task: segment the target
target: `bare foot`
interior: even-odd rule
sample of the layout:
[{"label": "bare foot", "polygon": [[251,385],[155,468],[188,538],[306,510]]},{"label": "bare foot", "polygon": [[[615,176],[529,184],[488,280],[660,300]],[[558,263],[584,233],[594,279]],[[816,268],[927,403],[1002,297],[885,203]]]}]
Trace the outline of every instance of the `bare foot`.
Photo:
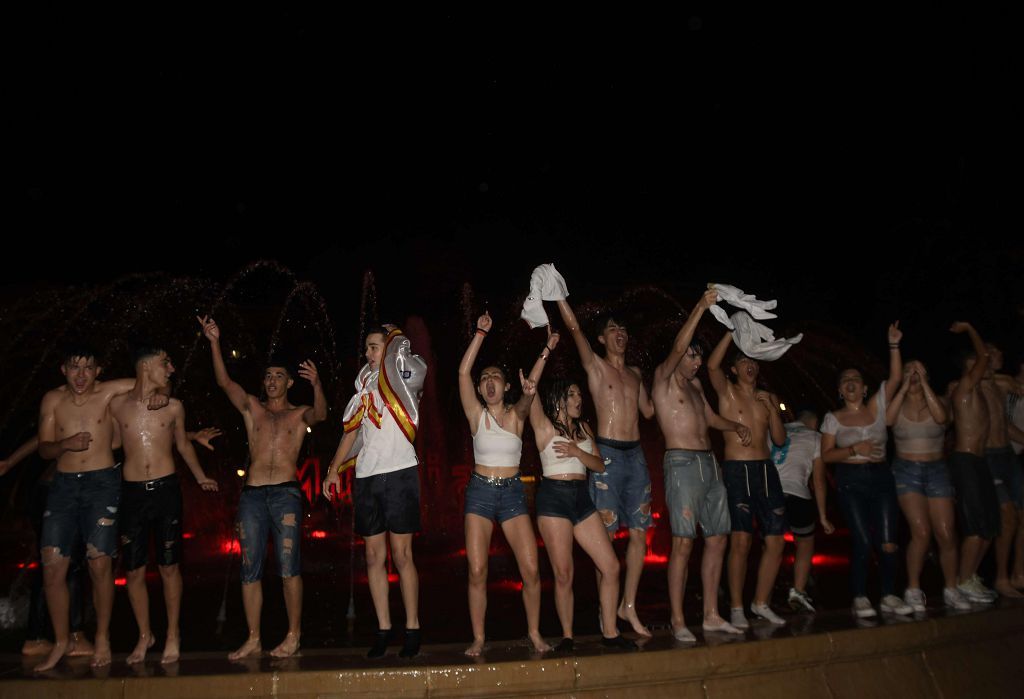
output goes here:
[{"label": "bare foot", "polygon": [[298,651],[300,644],[300,633],[289,632],[281,643],[269,653],[276,658],[284,658],[289,657]]},{"label": "bare foot", "polygon": [[93,659],[90,663],[91,667],[101,667],[111,664],[112,656],[108,638],[97,635],[95,642],[95,650],[93,654]]},{"label": "bare foot", "polygon": [[715,632],[720,632],[743,635],[745,633],[719,616],[714,617],[706,617],[703,623],[702,627],[704,631]]},{"label": "bare foot", "polygon": [[545,642],[539,631],[529,632],[528,636],[534,647],[537,652],[543,653],[551,650],[551,646]]},{"label": "bare foot", "polygon": [[68,657],[92,656],[95,651],[92,643],[86,639],[82,632],[76,631],[71,633],[72,646],[67,653]]},{"label": "bare foot", "polygon": [[34,668],[34,672],[43,672],[52,669],[61,659],[65,655],[69,648],[71,643],[70,641],[63,641],[54,643],[45,661]]},{"label": "bare foot", "polygon": [[176,636],[168,636],[165,641],[165,646],[161,660],[161,664],[170,664],[178,661],[180,657],[180,639]]},{"label": "bare foot", "polygon": [[150,632],[146,634],[141,634],[133,651],[128,657],[126,661],[130,665],[144,661],[146,653],[155,643],[155,639]]},{"label": "bare foot", "polygon": [[485,638],[478,638],[480,639],[475,639],[471,646],[468,647],[464,652],[465,655],[472,657],[477,657],[482,653],[485,642]]},{"label": "bare foot", "polygon": [[37,639],[33,640],[25,640],[21,651],[22,655],[30,656],[43,655],[49,654],[53,648],[53,643],[44,639]]},{"label": "bare foot", "polygon": [[1009,598],[1024,598],[1024,594],[1015,589],[1013,585],[1007,580],[1000,581],[996,581],[993,588],[1001,594],[999,595]]},{"label": "bare foot", "polygon": [[634,631],[638,634],[644,637],[652,637],[651,633],[640,621],[636,613],[634,605],[623,602],[619,607],[617,613],[618,618],[630,623]]},{"label": "bare foot", "polygon": [[250,637],[240,648],[227,656],[229,660],[236,660],[244,658],[254,654],[261,653],[262,649],[259,637],[254,638]]}]

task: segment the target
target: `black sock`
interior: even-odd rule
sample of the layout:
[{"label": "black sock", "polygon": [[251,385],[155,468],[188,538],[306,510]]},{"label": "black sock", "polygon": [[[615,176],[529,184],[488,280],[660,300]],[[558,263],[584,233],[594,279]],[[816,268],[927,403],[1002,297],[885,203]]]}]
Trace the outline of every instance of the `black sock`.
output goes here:
[{"label": "black sock", "polygon": [[628,650],[637,650],[638,646],[634,641],[627,639],[620,635],[611,638],[605,637],[602,638],[602,645],[613,648],[618,648]]},{"label": "black sock", "polygon": [[416,656],[420,651],[421,639],[420,629],[406,629],[403,646],[399,654],[400,657],[409,658]]},{"label": "black sock", "polygon": [[378,658],[383,656],[386,652],[387,647],[393,635],[391,629],[383,629],[376,632],[374,642],[367,654],[366,658]]}]

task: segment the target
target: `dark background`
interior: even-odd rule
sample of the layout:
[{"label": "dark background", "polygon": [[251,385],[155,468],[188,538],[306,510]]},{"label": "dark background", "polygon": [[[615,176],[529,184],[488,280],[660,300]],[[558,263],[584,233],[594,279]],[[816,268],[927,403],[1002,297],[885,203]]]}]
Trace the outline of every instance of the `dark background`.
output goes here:
[{"label": "dark background", "polygon": [[455,314],[464,282],[491,308],[524,295],[532,266],[552,260],[565,275],[574,301],[613,301],[626,287],[654,283],[690,308],[707,281],[725,281],[779,302],[780,317],[795,330],[812,321],[829,322],[868,347],[881,349],[886,323],[902,318],[909,352],[941,364],[967,341],[946,334],[950,321],[967,319],[1013,354],[1020,349],[1022,248],[1019,221],[1019,74],[1008,13],[955,4],[931,3],[897,9],[728,9],[688,2],[673,9],[366,10],[270,7],[175,9],[103,14],[91,9],[31,8],[12,27],[15,59],[6,70],[10,182],[5,209],[8,252],[3,299],[9,302],[46,285],[98,285],[130,272],[163,272],[222,282],[253,259],[275,259],[321,290],[338,333],[352,346],[363,271],[374,270],[383,317]]}]

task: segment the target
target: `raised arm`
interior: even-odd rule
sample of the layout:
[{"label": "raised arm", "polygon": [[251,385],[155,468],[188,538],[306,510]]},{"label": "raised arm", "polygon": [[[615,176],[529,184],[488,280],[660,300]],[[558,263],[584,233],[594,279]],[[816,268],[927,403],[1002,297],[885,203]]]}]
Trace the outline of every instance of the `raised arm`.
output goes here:
[{"label": "raised arm", "polygon": [[732,333],[727,331],[715,347],[707,361],[707,368],[712,385],[716,392],[721,396],[727,391],[729,382],[722,368],[722,364],[729,346],[732,341]]},{"label": "raised arm", "polygon": [[[524,377],[520,369],[520,378],[523,388],[522,395],[519,401],[514,405],[514,409],[521,422],[526,420],[527,416],[531,414],[533,405],[539,403],[535,399],[536,389],[548,359],[560,340],[560,334],[551,332],[548,325],[548,336],[545,342],[545,347],[538,356],[528,376]],[[526,388],[529,383],[532,387],[532,391],[528,394]]]},{"label": "raised arm", "polygon": [[957,386],[956,391],[962,394],[973,390],[983,378],[988,368],[990,359],[988,351],[979,335],[970,323],[958,321],[952,324],[950,331],[957,334],[966,333],[969,337],[977,358],[970,371],[961,378]]},{"label": "raised arm", "polygon": [[472,377],[472,369],[484,340],[492,327],[492,320],[487,312],[478,318],[476,331],[467,348],[458,369],[459,393],[464,413],[474,434],[483,408],[478,400]]},{"label": "raised arm", "polygon": [[205,336],[210,343],[211,353],[216,383],[226,394],[232,404],[241,412],[247,412],[249,408],[248,395],[242,387],[230,378],[223,357],[220,342],[220,335],[219,328],[214,320],[206,316],[201,317],[197,316]]},{"label": "raised arm", "polygon": [[579,323],[573,311],[566,300],[560,300],[556,302],[563,321],[570,333],[577,347],[583,369],[589,373],[596,368],[596,357],[588,340],[580,328]]},{"label": "raised arm", "polygon": [[676,368],[691,344],[695,331],[700,319],[706,310],[716,303],[718,299],[718,291],[713,289],[708,289],[703,294],[678,332],[672,347],[667,357],[658,368],[658,372],[663,376],[670,375]]},{"label": "raised arm", "polygon": [[655,414],[655,407],[652,401],[644,383],[642,374],[639,367],[629,367],[629,370],[633,372],[637,377],[639,382],[638,397],[638,407],[641,414],[647,419],[653,418]]},{"label": "raised arm", "polygon": [[908,374],[904,378],[899,389],[893,398],[887,402],[886,413],[886,425],[890,427],[894,425],[898,418],[901,408],[909,389],[910,380],[913,370],[908,370]]},{"label": "raised arm", "polygon": [[214,479],[207,477],[199,462],[198,458],[184,427],[185,421],[185,413],[183,405],[180,401],[173,401],[168,408],[174,420],[174,435],[175,445],[177,450],[202,489],[206,491],[218,491],[218,484]]},{"label": "raised arm", "polygon": [[298,374],[312,384],[314,395],[314,405],[307,408],[303,414],[303,419],[306,425],[310,427],[325,420],[327,416],[327,403],[315,364],[310,360],[306,360],[299,365]]},{"label": "raised arm", "polygon": [[885,397],[887,403],[892,400],[900,385],[903,375],[903,365],[899,345],[903,335],[899,327],[899,322],[898,320],[889,326],[888,331],[889,359],[889,375],[885,387],[886,392]]},{"label": "raised arm", "polygon": [[37,451],[39,444],[38,434],[37,434],[18,447],[10,456],[4,459],[0,459],[0,476],[4,475],[29,455]]},{"label": "raised arm", "polygon": [[923,393],[930,413],[934,421],[940,425],[946,425],[949,420],[949,414],[946,405],[934,392],[927,380],[925,376],[921,375],[921,384]]}]

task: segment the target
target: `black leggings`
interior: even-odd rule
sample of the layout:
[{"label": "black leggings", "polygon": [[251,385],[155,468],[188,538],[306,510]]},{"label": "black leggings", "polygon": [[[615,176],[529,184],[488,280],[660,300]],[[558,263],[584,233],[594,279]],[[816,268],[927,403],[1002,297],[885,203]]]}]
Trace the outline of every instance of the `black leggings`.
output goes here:
[{"label": "black leggings", "polygon": [[899,509],[893,476],[888,464],[853,464],[841,463],[836,466],[836,478],[840,507],[849,529],[851,538],[850,589],[854,597],[866,596],[867,570],[872,547],[878,550],[882,596],[894,594],[898,555],[896,550],[888,552],[881,547],[886,544],[896,544]]}]

